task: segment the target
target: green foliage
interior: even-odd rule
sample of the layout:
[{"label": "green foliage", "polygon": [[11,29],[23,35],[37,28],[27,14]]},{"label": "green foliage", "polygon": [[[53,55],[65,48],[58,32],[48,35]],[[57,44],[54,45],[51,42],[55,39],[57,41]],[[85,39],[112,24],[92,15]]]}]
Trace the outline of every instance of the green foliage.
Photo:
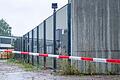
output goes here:
[{"label": "green foliage", "polygon": [[26,71],[36,71],[41,70],[41,69],[37,67],[32,65],[32,64],[27,63],[23,61],[17,60],[11,58],[11,59],[8,60],[8,63],[12,64],[16,64],[18,66],[22,68]]},{"label": "green foliage", "polygon": [[[83,74],[87,75],[96,75],[96,69],[95,64],[90,62],[86,62],[86,65],[88,68],[86,73]],[[87,72],[88,72],[88,73],[87,74]]]},{"label": "green foliage", "polygon": [[80,75],[80,71],[74,66],[70,64],[69,64],[67,60],[62,60],[61,65],[61,71],[59,73],[62,75]]},{"label": "green foliage", "polygon": [[5,36],[11,36],[11,26],[10,28],[9,24],[7,24],[2,18],[0,21],[0,35]]}]

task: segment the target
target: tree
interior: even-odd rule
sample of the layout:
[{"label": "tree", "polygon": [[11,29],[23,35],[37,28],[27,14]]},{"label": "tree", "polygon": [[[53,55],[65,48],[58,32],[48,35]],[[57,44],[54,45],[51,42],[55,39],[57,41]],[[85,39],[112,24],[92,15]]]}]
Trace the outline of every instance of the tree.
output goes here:
[{"label": "tree", "polygon": [[11,36],[11,28],[8,23],[4,22],[6,21],[2,19],[0,21],[0,35],[5,36]]}]

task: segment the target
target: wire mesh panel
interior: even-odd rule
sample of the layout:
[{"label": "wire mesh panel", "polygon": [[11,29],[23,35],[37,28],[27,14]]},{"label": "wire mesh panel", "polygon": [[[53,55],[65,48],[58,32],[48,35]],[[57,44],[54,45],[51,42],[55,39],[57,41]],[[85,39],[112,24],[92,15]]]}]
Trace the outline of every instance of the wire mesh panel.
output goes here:
[{"label": "wire mesh panel", "polygon": [[[34,32],[33,37],[33,52],[36,53],[37,53],[37,28],[36,26],[33,30],[33,34]],[[37,60],[37,56],[33,56],[34,65],[36,65]]]},{"label": "wire mesh panel", "polygon": [[26,33],[24,37],[25,43],[25,51],[28,51],[28,44],[27,46],[28,42],[28,35]]},{"label": "wire mesh panel", "polygon": [[[29,41],[29,31],[27,34],[27,52],[29,52],[30,51],[29,46],[30,48]],[[27,55],[27,61],[29,64],[30,60],[30,55]]]},{"label": "wire mesh panel", "polygon": [[[25,51],[28,51],[28,34],[25,34]],[[25,55],[25,61],[28,61],[28,56],[30,55]]]},{"label": "wire mesh panel", "polygon": [[[23,38],[19,37],[15,40],[14,45],[14,50],[17,51],[22,51],[22,39]],[[14,58],[17,59],[21,60],[21,55],[19,54],[13,54],[15,55]]]},{"label": "wire mesh panel", "polygon": [[29,50],[31,53],[31,49],[32,47],[31,48],[32,38],[32,31],[30,31],[29,34]]},{"label": "wire mesh panel", "polygon": [[33,41],[33,52],[35,52],[36,54],[37,50],[37,27],[35,28],[34,28],[33,32],[34,30]]},{"label": "wire mesh panel", "polygon": [[[23,51],[27,51],[27,35],[26,33],[23,37]],[[23,54],[22,53],[23,57],[23,59],[26,63],[27,59],[27,55]]]},{"label": "wire mesh panel", "polygon": [[[39,52],[40,54],[44,53],[44,26],[42,22],[39,26]],[[39,64],[43,66],[43,57],[40,57],[39,59],[40,63]]]},{"label": "wire mesh panel", "polygon": [[39,53],[44,53],[44,27],[42,22],[39,26]]},{"label": "wire mesh panel", "polygon": [[[32,52],[32,31],[30,31],[29,34],[29,44],[28,42],[29,47],[29,51]],[[30,54],[30,61],[28,62],[32,63],[32,56]]]},{"label": "wire mesh panel", "polygon": [[14,47],[15,51],[22,51],[22,44],[21,39],[23,38],[19,37],[15,40],[14,45]]},{"label": "wire mesh panel", "polygon": [[[63,7],[56,12],[56,50],[57,54],[62,55],[69,55],[67,54],[68,44],[68,19],[67,21],[68,17],[67,12],[68,5],[67,5]],[[59,67],[60,67],[59,63],[60,64],[59,62],[61,61],[57,59],[58,68]]]},{"label": "wire mesh panel", "polygon": [[[47,53],[49,54],[53,54],[53,16],[50,16],[46,21],[46,43]],[[47,63],[46,63],[48,67],[52,67],[53,63],[53,58],[48,58],[46,59]]]}]

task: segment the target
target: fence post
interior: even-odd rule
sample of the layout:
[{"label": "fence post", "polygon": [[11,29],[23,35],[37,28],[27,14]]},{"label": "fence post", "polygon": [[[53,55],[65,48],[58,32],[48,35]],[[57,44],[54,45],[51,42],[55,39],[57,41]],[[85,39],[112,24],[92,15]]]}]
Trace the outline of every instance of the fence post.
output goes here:
[{"label": "fence post", "polygon": [[[23,36],[23,51],[25,51],[25,36]],[[23,53],[23,61],[25,61],[25,55]]]},{"label": "fence post", "polygon": [[[53,52],[55,56],[56,54],[56,10],[54,8],[53,19],[53,47],[54,45]],[[57,66],[56,62],[56,58],[53,59],[53,65],[55,73],[56,71]]]},{"label": "fence post", "polygon": [[[71,3],[69,3],[68,5],[67,12],[68,17],[67,15],[68,28],[68,43],[67,47],[68,51],[67,49],[68,53],[68,56],[71,56]],[[68,63],[71,64],[71,60],[69,59],[68,58]]]},{"label": "fence post", "polygon": [[[34,37],[33,39],[34,35],[34,30],[32,30],[32,39],[31,48],[31,52],[33,52],[33,48],[34,40],[33,41]],[[34,56],[32,54],[32,65],[34,65]]]},{"label": "fence post", "polygon": [[[39,53],[39,26],[37,26],[37,53]],[[39,56],[37,56],[37,65],[39,68]]]},{"label": "fence post", "polygon": [[[28,45],[27,43],[28,49],[28,53],[30,51],[29,48],[30,45],[29,44],[30,40],[29,42],[29,32],[27,33],[28,37]],[[28,54],[28,64],[30,61],[30,56]]]},{"label": "fence post", "polygon": [[[21,48],[20,51],[23,51],[23,37],[21,37],[20,40],[21,44]],[[22,54],[20,54],[20,58],[22,61]]]},{"label": "fence post", "polygon": [[[46,54],[46,21],[44,19],[44,32],[43,30],[44,34],[44,54]],[[44,68],[46,68],[46,57],[44,57]]]}]

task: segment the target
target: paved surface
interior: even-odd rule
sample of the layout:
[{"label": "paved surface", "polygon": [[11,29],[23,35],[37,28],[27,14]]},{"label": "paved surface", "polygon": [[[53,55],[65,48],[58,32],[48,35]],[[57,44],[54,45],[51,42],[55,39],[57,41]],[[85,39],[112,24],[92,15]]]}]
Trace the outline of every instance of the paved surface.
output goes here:
[{"label": "paved surface", "polygon": [[11,64],[7,64],[5,60],[0,60],[0,80],[120,80],[120,75],[108,76],[55,76],[51,74],[50,70],[46,70],[38,72],[27,72],[22,69],[19,67],[15,65]]}]

